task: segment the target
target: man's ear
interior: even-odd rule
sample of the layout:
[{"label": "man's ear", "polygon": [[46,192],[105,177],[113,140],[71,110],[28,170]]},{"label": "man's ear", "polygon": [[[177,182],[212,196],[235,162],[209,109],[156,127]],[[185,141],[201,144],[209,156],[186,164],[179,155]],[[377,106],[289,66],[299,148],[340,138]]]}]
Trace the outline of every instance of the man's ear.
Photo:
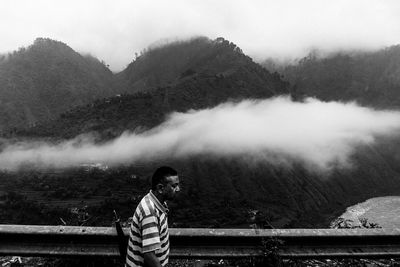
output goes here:
[{"label": "man's ear", "polygon": [[158,193],[162,193],[163,189],[164,189],[164,185],[160,183],[156,185],[156,189]]}]

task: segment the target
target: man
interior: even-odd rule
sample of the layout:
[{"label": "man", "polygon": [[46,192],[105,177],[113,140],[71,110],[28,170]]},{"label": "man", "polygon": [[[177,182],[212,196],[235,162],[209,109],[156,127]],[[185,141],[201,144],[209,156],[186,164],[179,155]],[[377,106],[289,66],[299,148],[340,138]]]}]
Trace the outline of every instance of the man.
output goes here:
[{"label": "man", "polygon": [[134,213],[130,231],[126,261],[125,267],[136,267],[140,266],[153,267],[159,267],[164,266],[168,263],[169,251],[169,237],[167,216],[168,214],[168,209],[165,201],[174,199],[175,195],[180,191],[179,182],[177,171],[169,167],[164,166],[157,169],[152,176],[152,188],[148,194],[140,201]]}]

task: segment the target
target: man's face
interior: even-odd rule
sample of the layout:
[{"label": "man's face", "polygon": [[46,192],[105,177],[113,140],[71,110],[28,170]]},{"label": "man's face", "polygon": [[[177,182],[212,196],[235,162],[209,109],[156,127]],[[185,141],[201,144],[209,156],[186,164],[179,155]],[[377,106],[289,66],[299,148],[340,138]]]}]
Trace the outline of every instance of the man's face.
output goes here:
[{"label": "man's face", "polygon": [[165,179],[166,183],[164,187],[163,194],[164,192],[164,199],[167,200],[173,200],[178,192],[180,191],[179,178],[178,176],[167,176]]}]

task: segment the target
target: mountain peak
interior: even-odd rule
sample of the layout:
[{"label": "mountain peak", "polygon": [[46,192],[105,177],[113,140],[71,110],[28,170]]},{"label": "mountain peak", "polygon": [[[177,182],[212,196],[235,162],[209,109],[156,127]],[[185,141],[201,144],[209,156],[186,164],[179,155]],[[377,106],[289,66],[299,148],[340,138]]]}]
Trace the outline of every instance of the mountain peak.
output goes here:
[{"label": "mountain peak", "polygon": [[142,51],[140,55],[136,54],[134,59],[125,70],[118,75],[121,83],[128,93],[152,90],[167,85],[173,86],[182,82],[182,78],[191,75],[219,75],[228,76],[239,71],[241,69],[250,69],[259,72],[266,72],[262,67],[253,62],[251,58],[243,54],[242,50],[233,43],[221,37],[214,40],[204,37],[198,37],[183,41],[179,41],[166,44],[158,44],[150,47]]},{"label": "mountain peak", "polygon": [[39,52],[49,54],[49,53],[54,54],[56,53],[61,54],[73,55],[73,54],[77,55],[79,54],[66,44],[60,41],[54,40],[49,38],[45,38],[39,37],[34,40],[33,44],[29,46],[26,50],[29,51]]},{"label": "mountain peak", "polygon": [[44,46],[55,45],[68,47],[69,46],[60,41],[55,40],[48,38],[39,37],[35,39],[32,46]]},{"label": "mountain peak", "polygon": [[86,104],[98,98],[114,95],[112,83],[112,72],[100,62],[82,56],[64,43],[47,38],[37,38],[32,45],[9,54],[0,61],[0,105],[0,131],[14,127],[23,127],[27,125],[33,125],[39,121],[55,118],[59,114],[74,106]]}]

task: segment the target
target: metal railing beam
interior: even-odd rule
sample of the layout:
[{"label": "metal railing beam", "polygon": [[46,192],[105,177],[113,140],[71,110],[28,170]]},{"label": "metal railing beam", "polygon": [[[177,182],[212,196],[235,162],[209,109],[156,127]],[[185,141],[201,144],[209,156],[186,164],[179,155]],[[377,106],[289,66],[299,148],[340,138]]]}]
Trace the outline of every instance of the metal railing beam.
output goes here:
[{"label": "metal railing beam", "polygon": [[[400,229],[267,229],[263,230],[247,229],[236,229],[170,228],[171,258],[227,258],[260,257],[270,253],[276,253],[282,258],[391,258],[400,257]],[[38,256],[47,257],[90,257],[94,256],[119,257],[118,237],[115,228],[109,227],[46,226],[18,225],[0,225],[0,255]],[[129,229],[125,228],[124,233],[125,243],[128,237]]]}]

